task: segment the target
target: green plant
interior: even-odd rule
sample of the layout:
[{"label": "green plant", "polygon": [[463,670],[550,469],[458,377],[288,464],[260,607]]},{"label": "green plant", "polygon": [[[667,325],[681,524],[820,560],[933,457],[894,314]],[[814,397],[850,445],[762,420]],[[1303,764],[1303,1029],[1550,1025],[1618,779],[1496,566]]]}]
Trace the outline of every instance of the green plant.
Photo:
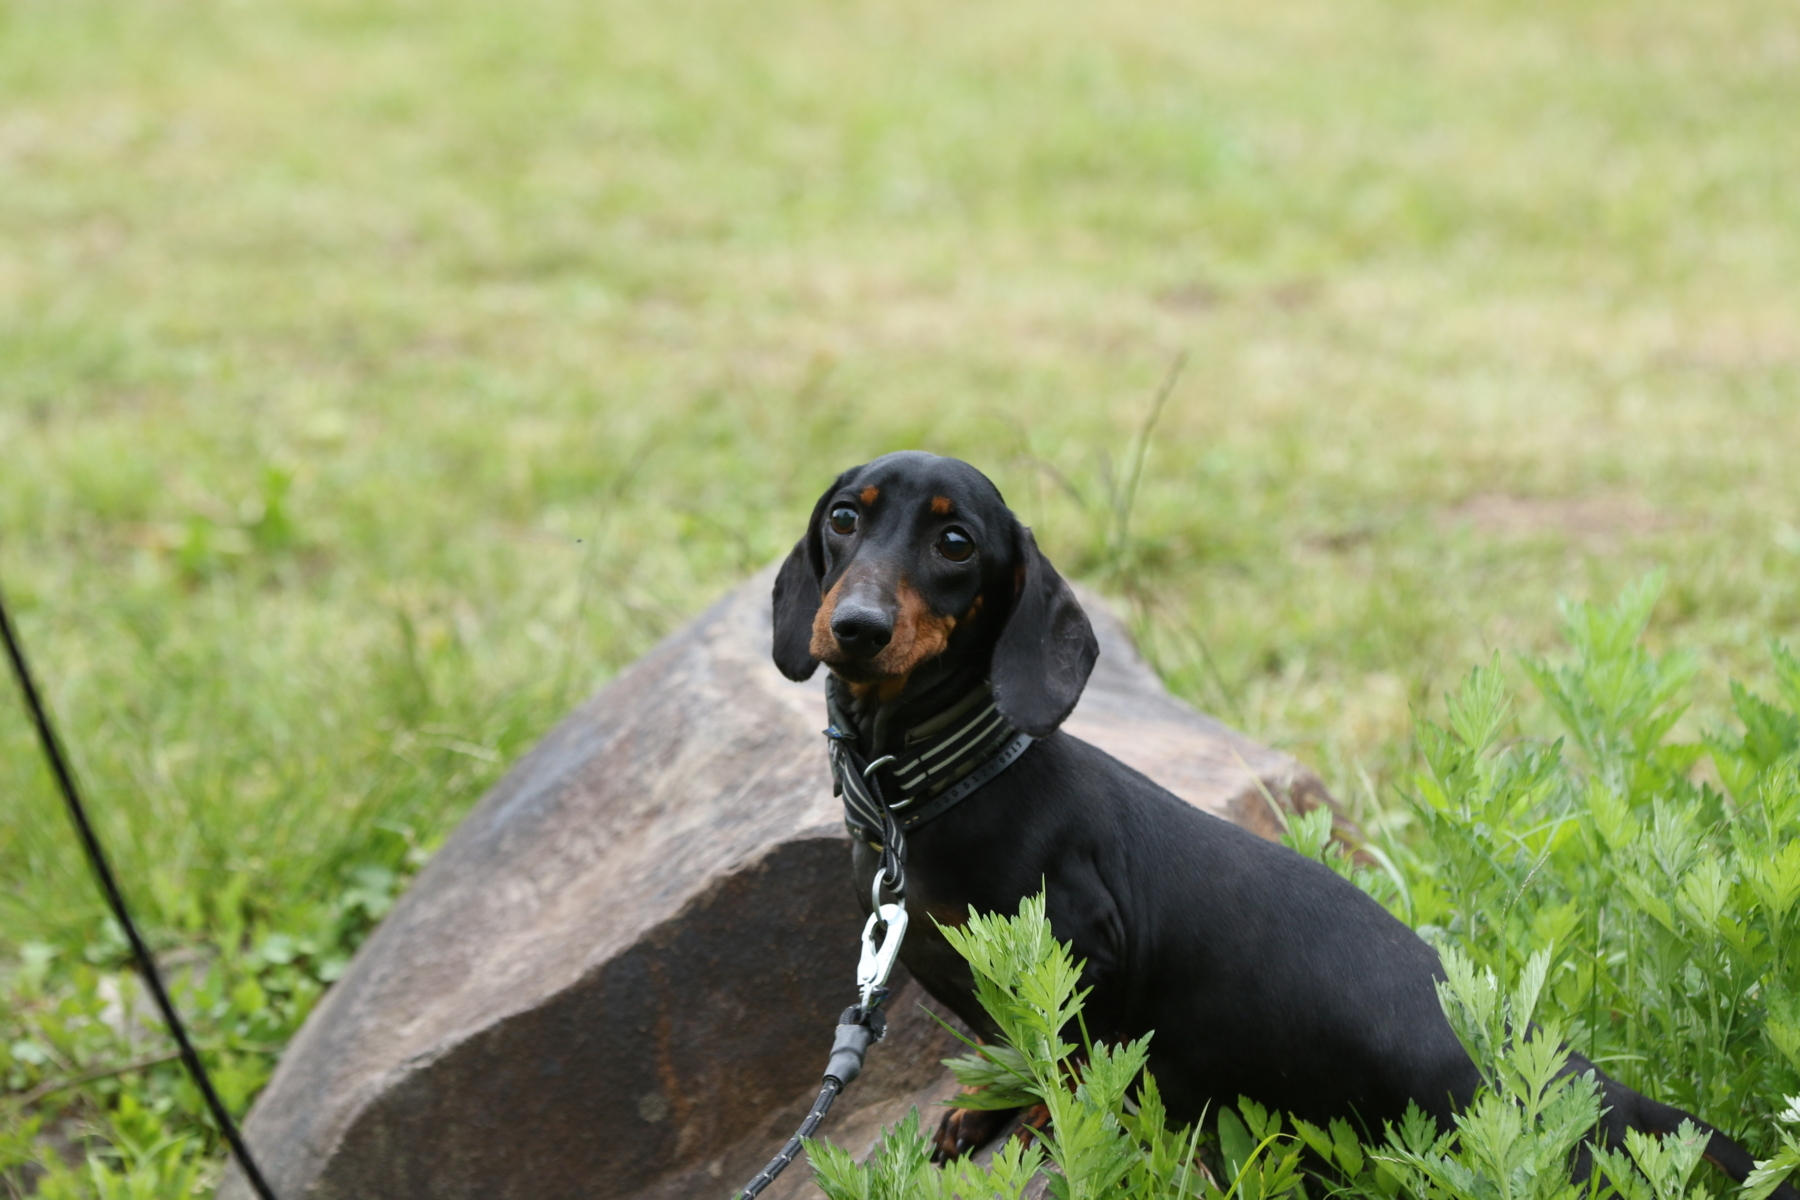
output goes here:
[{"label": "green plant", "polygon": [[44,1200],[155,1200],[204,1195],[216,1181],[215,1165],[201,1136],[168,1134],[160,1113],[141,1104],[130,1093],[122,1095],[109,1114],[105,1126],[103,1148],[87,1154],[81,1164],[72,1167],[51,1159],[36,1184],[36,1195]]},{"label": "green plant", "polygon": [[[1565,625],[1573,659],[1560,665],[1526,659],[1524,669],[1545,697],[1563,740],[1507,739],[1513,709],[1497,666],[1476,670],[1448,705],[1448,725],[1419,725],[1426,765],[1413,804],[1421,834],[1412,845],[1413,892],[1425,933],[1499,972],[1517,971],[1540,948],[1552,954],[1541,1007],[1594,1062],[1632,1087],[1695,1112],[1765,1155],[1778,1149],[1773,1120],[1787,1097],[1800,1090],[1800,795],[1800,665],[1783,645],[1771,647],[1779,703],[1733,685],[1737,730],[1718,730],[1695,742],[1674,740],[1692,667],[1689,655],[1656,656],[1640,644],[1659,583],[1647,578],[1609,606],[1568,604]],[[1718,784],[1696,773],[1705,758],[1716,767]]]},{"label": "green plant", "polygon": [[[1271,1112],[1248,1098],[1217,1113],[1214,1132],[1169,1127],[1154,1078],[1143,1071],[1150,1037],[1120,1047],[1068,1043],[1064,1034],[1080,1024],[1079,965],[1051,935],[1041,895],[1024,902],[1017,917],[977,916],[949,935],[972,969],[980,1002],[1002,1031],[1002,1040],[949,1063],[961,1081],[988,1089],[956,1101],[971,1107],[1013,1107],[1040,1102],[1051,1108],[1051,1126],[1028,1143],[1013,1138],[984,1166],[965,1159],[935,1170],[916,1109],[890,1130],[865,1164],[823,1141],[807,1144],[819,1186],[831,1200],[1017,1200],[1036,1171],[1048,1170],[1050,1193],[1059,1200],[1116,1197],[1126,1200],[1257,1200],[1314,1195],[1350,1200],[1695,1200],[1709,1193],[1695,1177],[1706,1139],[1691,1123],[1660,1139],[1632,1131],[1623,1147],[1593,1149],[1596,1170],[1581,1182],[1570,1179],[1575,1151],[1600,1118],[1601,1098],[1594,1075],[1570,1073],[1560,1026],[1540,1018],[1553,956],[1539,949],[1509,982],[1449,947],[1439,993],[1447,1018],[1482,1073],[1485,1086],[1446,1131],[1414,1106],[1376,1145],[1365,1145],[1343,1120],[1326,1129]],[[1745,1191],[1746,1200],[1760,1200],[1800,1162],[1800,1143],[1790,1135]]]},{"label": "green plant", "polygon": [[1325,1129],[1269,1111],[1248,1098],[1216,1114],[1216,1133],[1169,1127],[1154,1078],[1144,1071],[1150,1036],[1116,1047],[1065,1040],[1080,1023],[1079,965],[1051,934],[1041,895],[1023,902],[1017,916],[979,915],[945,934],[971,966],[981,1004],[1001,1031],[1003,1039],[950,1062],[960,1081],[988,1089],[956,1101],[975,1108],[1046,1104],[1051,1126],[1028,1145],[1014,1140],[985,1168],[962,1159],[941,1172],[929,1168],[929,1148],[915,1112],[886,1133],[880,1149],[859,1167],[843,1150],[816,1141],[807,1147],[821,1188],[831,1200],[942,1200],[1016,1196],[1036,1169],[1049,1167],[1051,1193],[1061,1200],[1120,1197],[1132,1200],[1269,1200],[1308,1193],[1373,1200],[1570,1200],[1586,1191],[1569,1180],[1570,1151],[1594,1123],[1600,1109],[1594,1080],[1562,1073],[1566,1056],[1554,1027],[1516,1040],[1509,1031],[1532,1022],[1550,958],[1536,954],[1510,991],[1451,950],[1440,994],[1454,1027],[1482,1068],[1489,1085],[1448,1133],[1414,1107],[1378,1147],[1363,1146],[1344,1121]]},{"label": "green plant", "polygon": [[1454,1135],[1412,1116],[1389,1135],[1389,1144],[1378,1160],[1393,1165],[1405,1190],[1423,1200],[1571,1200],[1593,1190],[1570,1180],[1571,1153],[1596,1124],[1601,1106],[1595,1078],[1566,1073],[1567,1052],[1560,1027],[1548,1022],[1533,1026],[1551,957],[1545,950],[1533,954],[1509,991],[1491,970],[1479,972],[1459,951],[1449,947],[1442,955],[1446,978],[1439,985],[1440,1000],[1450,1023],[1484,1076],[1484,1085],[1472,1103],[1456,1116]]},{"label": "green plant", "polygon": [[989,1088],[961,1101],[972,1106],[1008,1107],[1041,1102],[1049,1108],[1052,1126],[1040,1142],[1012,1142],[985,1168],[962,1159],[941,1173],[928,1167],[930,1146],[919,1130],[917,1112],[889,1131],[872,1162],[859,1166],[842,1150],[818,1141],[807,1146],[821,1188],[831,1200],[946,1200],[950,1197],[1016,1197],[1043,1164],[1054,1167],[1052,1186],[1060,1200],[1084,1200],[1123,1193],[1135,1196],[1279,1196],[1296,1178],[1298,1151],[1267,1161],[1273,1133],[1247,1149],[1235,1163],[1234,1181],[1228,1194],[1211,1186],[1197,1156],[1198,1133],[1168,1129],[1154,1081],[1146,1077],[1129,1106],[1126,1097],[1144,1070],[1149,1037],[1117,1047],[1066,1041],[1068,1031],[1077,1026],[1083,994],[1075,988],[1080,966],[1051,934],[1042,894],[1024,901],[1017,916],[972,915],[963,928],[944,928],[944,934],[973,969],[978,998],[1004,1035],[1001,1045],[972,1047],[971,1055],[950,1062],[961,1081]]}]

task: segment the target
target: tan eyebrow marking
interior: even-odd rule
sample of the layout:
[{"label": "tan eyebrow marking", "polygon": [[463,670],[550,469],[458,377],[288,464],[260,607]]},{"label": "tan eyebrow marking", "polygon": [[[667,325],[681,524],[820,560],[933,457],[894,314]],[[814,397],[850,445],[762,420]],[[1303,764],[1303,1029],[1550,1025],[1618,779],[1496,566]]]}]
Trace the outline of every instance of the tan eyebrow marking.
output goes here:
[{"label": "tan eyebrow marking", "polygon": [[874,504],[879,495],[879,488],[873,485],[865,487],[859,495],[860,500],[865,506]]},{"label": "tan eyebrow marking", "polygon": [[933,513],[940,516],[949,514],[953,508],[951,500],[943,496],[934,496],[930,506]]}]

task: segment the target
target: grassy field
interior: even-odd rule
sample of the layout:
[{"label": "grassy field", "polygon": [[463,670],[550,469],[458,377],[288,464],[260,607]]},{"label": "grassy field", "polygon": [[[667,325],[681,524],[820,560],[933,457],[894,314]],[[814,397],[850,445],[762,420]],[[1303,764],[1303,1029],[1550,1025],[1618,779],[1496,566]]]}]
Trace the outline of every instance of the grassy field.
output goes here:
[{"label": "grassy field", "polygon": [[[1553,644],[1559,595],[1605,597],[1656,566],[1669,572],[1649,641],[1699,654],[1695,730],[1719,716],[1727,677],[1767,678],[1766,638],[1800,636],[1800,12],[1775,0],[1422,4],[1401,0],[1292,0],[1288,3],[773,0],[754,6],[671,0],[0,0],[0,569],[135,898],[170,950],[225,965],[194,985],[234,1020],[240,1101],[366,922],[487,785],[574,701],[793,540],[816,492],[842,466],[909,445],[960,455],[989,471],[1064,569],[1126,599],[1149,654],[1178,693],[1318,766],[1341,796],[1377,820],[1418,765],[1411,721],[1478,661]],[[0,704],[0,1007],[7,1039],[42,1042],[46,1013],[96,1029],[121,960],[11,695]],[[68,1035],[80,1052],[0,1048],[0,1084],[17,1093],[120,1059],[111,1040]],[[5,1117],[19,1145],[104,1118],[118,1080]],[[1181,361],[1166,408],[1150,428],[1153,396]],[[298,980],[284,938],[312,939]]]}]

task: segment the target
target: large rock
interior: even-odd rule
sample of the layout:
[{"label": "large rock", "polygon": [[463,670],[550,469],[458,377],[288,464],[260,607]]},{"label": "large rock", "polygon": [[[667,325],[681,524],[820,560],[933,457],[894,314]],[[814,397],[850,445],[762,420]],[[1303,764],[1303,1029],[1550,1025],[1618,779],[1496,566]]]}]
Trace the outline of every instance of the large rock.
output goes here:
[{"label": "large rock", "polygon": [[[848,842],[826,768],[822,682],[789,683],[770,664],[769,572],[761,573],[653,650],[557,727],[492,790],[422,873],[304,1025],[250,1116],[247,1135],[282,1200],[642,1198],[732,1194],[790,1134],[815,1093],[837,1012],[850,1001],[861,918],[850,881]],[[1172,699],[1135,652],[1124,629],[1092,596],[1084,596],[1102,644],[1100,663],[1068,728],[1149,774],[1198,806],[1273,837],[1279,810],[1330,802],[1314,774]],[[834,1111],[823,1133],[859,1153],[912,1103],[929,1104],[954,1089],[939,1060],[956,1050],[952,1037],[922,1013],[923,992],[910,981],[892,1003],[894,1029]],[[801,1163],[765,1194],[773,1200],[815,1192]],[[251,1192],[233,1170],[219,1195],[244,1200]]]}]

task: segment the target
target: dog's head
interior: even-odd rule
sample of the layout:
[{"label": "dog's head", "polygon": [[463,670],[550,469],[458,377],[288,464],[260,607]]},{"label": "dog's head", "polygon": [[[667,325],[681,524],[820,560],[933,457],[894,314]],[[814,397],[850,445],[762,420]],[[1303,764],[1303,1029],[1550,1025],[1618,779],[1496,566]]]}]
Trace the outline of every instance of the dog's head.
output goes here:
[{"label": "dog's head", "polygon": [[939,656],[988,658],[997,708],[1016,728],[1043,737],[1066,719],[1079,697],[1099,652],[1092,629],[1076,598],[986,477],[963,461],[917,452],[899,452],[844,472],[819,498],[806,531],[783,564],[774,586],[774,662],[792,680],[809,679],[821,661],[855,689],[876,688],[883,700],[897,698],[918,666]]}]

